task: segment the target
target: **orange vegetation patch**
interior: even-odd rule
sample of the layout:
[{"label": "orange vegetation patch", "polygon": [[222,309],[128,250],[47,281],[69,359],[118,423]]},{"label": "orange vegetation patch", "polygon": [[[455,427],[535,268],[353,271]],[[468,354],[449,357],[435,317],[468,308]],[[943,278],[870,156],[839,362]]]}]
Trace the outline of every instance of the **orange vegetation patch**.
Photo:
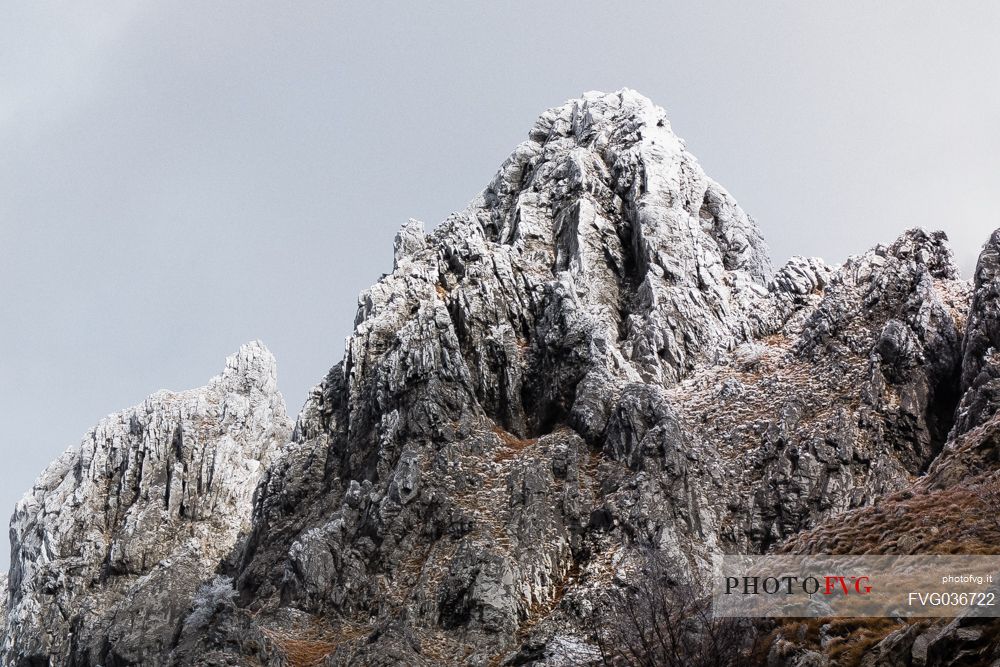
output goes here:
[{"label": "orange vegetation patch", "polygon": [[344,627],[337,631],[312,629],[302,630],[286,630],[262,628],[263,634],[269,638],[284,655],[289,667],[316,667],[322,664],[337,648],[339,644],[356,639],[368,633],[368,628],[358,626],[354,627]]},{"label": "orange vegetation patch", "polygon": [[1000,517],[997,513],[997,503],[1000,498],[1000,479],[993,476],[980,476],[958,486],[936,491],[929,491],[917,488],[892,494],[874,505],[838,516],[837,521],[825,523],[790,540],[781,550],[786,553],[805,554],[995,554],[1000,550]]},{"label": "orange vegetation patch", "polygon": [[[788,619],[773,631],[768,640],[762,643],[766,653],[778,642],[788,642],[787,646],[794,649],[803,648],[822,652],[838,666],[847,667],[858,665],[871,649],[893,632],[908,625],[891,618],[844,618],[822,619]],[[821,631],[828,638],[825,646],[821,649]],[[911,621],[926,626],[931,622],[925,620]],[[780,644],[775,651],[780,654],[782,652]]]},{"label": "orange vegetation patch", "polygon": [[521,451],[537,442],[537,438],[519,438],[505,430],[498,425],[494,425],[491,430],[497,435],[504,447],[497,455],[496,460],[501,461],[516,457]]},{"label": "orange vegetation patch", "polygon": [[[873,506],[848,512],[809,531],[803,532],[785,544],[781,551],[796,554],[994,554],[1000,552],[1000,515],[996,512],[1000,502],[1000,474],[984,474],[964,481],[961,485],[938,490],[929,490],[919,486],[887,496]],[[823,652],[834,664],[842,666],[858,665],[868,652],[891,633],[906,626],[893,618],[841,618],[837,619],[789,619],[776,628],[763,646],[781,652],[783,644],[791,650],[802,647]],[[913,619],[907,622],[929,626],[932,621]],[[820,633],[823,626],[827,640],[821,649]],[[994,631],[1000,631],[999,623]]]}]

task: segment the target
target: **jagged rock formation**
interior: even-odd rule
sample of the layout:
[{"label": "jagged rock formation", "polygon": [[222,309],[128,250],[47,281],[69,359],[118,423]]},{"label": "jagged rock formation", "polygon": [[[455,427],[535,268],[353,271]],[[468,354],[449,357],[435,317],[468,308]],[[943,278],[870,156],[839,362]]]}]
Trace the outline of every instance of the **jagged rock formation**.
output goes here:
[{"label": "jagged rock formation", "polygon": [[[961,372],[953,384],[964,392],[955,412],[955,422],[941,451],[924,476],[902,490],[881,498],[878,505],[858,509],[795,536],[780,548],[789,553],[859,553],[904,554],[994,553],[1000,540],[1000,522],[996,521],[997,504],[1000,500],[1000,418],[997,414],[995,379],[1000,375],[1000,366],[991,345],[995,341],[996,295],[1000,289],[1000,274],[997,270],[1000,233],[995,232],[979,257],[969,309],[960,321],[967,320],[962,344],[949,346],[954,353],[961,352]],[[1000,649],[1000,623],[998,619],[961,616],[951,619],[899,622],[887,631],[859,635],[865,624],[855,623],[824,639],[805,637],[794,627],[785,627],[771,650],[771,662],[781,665],[832,665],[824,650],[833,643],[866,642],[865,654],[858,664],[875,666],[885,664],[920,667],[994,664]]]},{"label": "jagged rock formation", "polygon": [[5,631],[7,628],[7,619],[8,611],[6,602],[9,594],[8,579],[8,575],[5,573],[0,573],[0,598],[4,603],[0,607],[0,631]]},{"label": "jagged rock formation", "polygon": [[995,415],[1000,404],[1000,365],[996,356],[1000,345],[1000,230],[996,230],[981,253],[976,269],[975,286],[969,317],[968,332],[962,348],[963,357],[962,378],[963,400],[959,410],[956,426],[956,435],[960,435],[986,422]]},{"label": "jagged rock formation", "polygon": [[[129,412],[84,442],[108,442],[98,480],[78,473],[100,458],[85,447],[54,464],[14,515],[18,560],[12,568],[7,661],[66,654],[77,664],[295,664],[307,649],[330,664],[580,664],[600,658],[597,637],[610,591],[640,584],[642,552],[667,553],[685,575],[695,577],[713,553],[783,549],[834,515],[866,511],[879,499],[935,478],[942,489],[957,478],[942,471],[960,440],[982,432],[998,402],[993,362],[998,236],[983,254],[974,291],[958,276],[943,234],[913,230],[838,267],[799,257],[773,272],[758,228],[724,189],[707,177],[656,106],[632,90],[590,94],[545,112],[470,207],[426,234],[420,222],[407,222],[395,239],[393,271],[362,295],[346,354],[309,396],[288,441],[271,372],[229,371],[203,392],[250,398],[227,410],[193,393],[181,418],[172,399],[154,396],[135,430]],[[232,418],[243,429],[230,464],[247,468],[229,490],[196,486],[207,450],[231,451]],[[208,527],[227,533],[211,550],[196,550]],[[76,626],[86,638],[108,633],[107,646],[64,636]],[[158,592],[155,601],[127,602],[145,589]],[[994,464],[979,446],[976,473]],[[62,506],[62,499],[78,496],[95,507]],[[222,498],[231,498],[225,513],[205,513]],[[133,491],[136,464],[148,486]],[[788,650],[790,664],[812,649]],[[188,432],[205,432],[194,446]],[[47,533],[64,537],[47,547]]]},{"label": "jagged rock formation", "polygon": [[[582,562],[604,479],[620,466],[599,470],[605,431],[620,399],[628,406],[627,392],[669,386],[701,363],[712,362],[788,315],[766,291],[771,270],[756,226],[718,185],[709,180],[669,127],[662,111],[636,93],[594,94],[545,113],[481,196],[426,237],[411,223],[398,235],[394,271],[363,295],[346,358],[309,399],[296,428],[294,451],[268,476],[255,517],[255,531],[236,576],[243,600],[256,608],[278,600],[312,614],[393,624],[440,647],[460,633],[468,638],[455,647],[473,662],[486,662],[511,646],[510,639],[537,608],[553,605],[568,573]],[[420,661],[411,646],[390,633],[381,647],[395,641],[404,661]]]},{"label": "jagged rock formation", "polygon": [[1000,429],[1000,359],[997,355],[997,346],[1000,341],[1000,231],[996,230],[985,245],[977,263],[966,334],[962,346],[961,399],[955,414],[955,423],[944,451],[932,466],[924,485],[931,488],[946,489],[974,477],[987,475],[1000,469],[1000,450],[997,440]]},{"label": "jagged rock formation", "polygon": [[261,476],[287,438],[291,429],[276,383],[275,359],[260,343],[246,345],[227,360],[225,371],[203,388],[179,393],[159,392],[137,406],[105,418],[85,438],[50,465],[17,506],[11,522],[12,559],[4,654],[7,665],[155,664],[172,645],[178,620],[186,614],[197,584],[209,576],[248,528],[253,492]]}]

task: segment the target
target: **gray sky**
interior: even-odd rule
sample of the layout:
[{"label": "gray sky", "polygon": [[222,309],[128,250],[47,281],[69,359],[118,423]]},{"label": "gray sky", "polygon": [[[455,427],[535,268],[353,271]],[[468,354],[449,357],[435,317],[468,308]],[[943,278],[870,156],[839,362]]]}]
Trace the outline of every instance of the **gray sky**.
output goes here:
[{"label": "gray sky", "polygon": [[0,29],[0,411],[0,509],[5,516],[42,468],[104,415],[138,402],[157,389],[202,386],[242,342],[260,337],[278,357],[281,387],[292,412],[342,353],[360,291],[391,268],[391,236],[409,216],[434,224],[475,196],[541,111],[589,89],[635,88],[666,108],[674,128],[705,167],[759,221],[778,263],[797,253],[839,261],[916,225],[947,230],[965,271],[1000,218],[1000,11],[994,3],[731,2],[727,3],[360,2],[132,1],[5,2]]}]

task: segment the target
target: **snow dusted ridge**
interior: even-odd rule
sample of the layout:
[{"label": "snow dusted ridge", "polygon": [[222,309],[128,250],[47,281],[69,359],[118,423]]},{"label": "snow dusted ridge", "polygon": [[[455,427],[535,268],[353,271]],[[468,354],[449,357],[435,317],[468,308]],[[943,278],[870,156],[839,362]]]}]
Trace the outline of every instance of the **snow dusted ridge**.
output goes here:
[{"label": "snow dusted ridge", "polygon": [[[982,436],[999,404],[997,361],[985,353],[1000,343],[995,319],[997,238],[985,251],[974,289],[958,277],[944,234],[912,230],[837,267],[798,257],[773,271],[758,227],[727,192],[704,173],[657,105],[628,90],[588,94],[544,112],[473,203],[427,234],[419,221],[406,222],[394,241],[393,271],[362,294],[346,355],[309,395],[292,432],[275,384],[274,361],[258,343],[244,347],[206,388],[178,394],[161,393],[103,422],[47,470],[15,511],[5,661],[11,665],[285,664],[307,644],[322,664],[570,665],[604,660],[597,639],[614,617],[614,593],[645,586],[646,554],[667,555],[680,578],[696,576],[712,554],[773,550],[843,514],[874,506],[930,468],[940,485],[958,484],[987,467],[993,441]],[[825,664],[806,647],[784,643],[769,665]],[[983,441],[961,444],[968,431]]]},{"label": "snow dusted ridge", "polygon": [[[838,268],[799,258],[773,273],[757,225],[701,167],[671,130],[663,110],[632,90],[590,94],[544,112],[480,196],[429,234],[412,221],[396,237],[393,272],[362,294],[347,354],[306,402],[289,451],[265,481],[236,587],[252,612],[278,606],[325,626],[337,645],[331,662],[441,664],[455,654],[467,665],[546,658],[542,664],[575,664],[563,647],[594,642],[590,628],[609,588],[634,584],[643,547],[698,568],[712,552],[762,551],[815,523],[904,486],[940,447],[948,426],[936,417],[954,379],[961,336],[952,296],[966,294],[941,235],[915,230]],[[228,626],[235,637],[253,627],[289,633],[287,615],[261,613],[247,626]],[[376,640],[351,639],[359,626]]]},{"label": "snow dusted ridge", "polygon": [[139,405],[104,418],[85,438],[50,465],[18,504],[11,522],[12,552],[8,622],[4,645],[8,664],[19,664],[33,656],[70,656],[106,660],[102,636],[110,637],[116,653],[125,645],[136,650],[118,653],[118,660],[140,662],[171,643],[178,618],[185,611],[196,585],[211,574],[249,527],[253,492],[263,473],[288,437],[291,428],[277,384],[274,356],[258,341],[243,346],[226,361],[226,369],[205,387],[179,393],[159,391]]}]

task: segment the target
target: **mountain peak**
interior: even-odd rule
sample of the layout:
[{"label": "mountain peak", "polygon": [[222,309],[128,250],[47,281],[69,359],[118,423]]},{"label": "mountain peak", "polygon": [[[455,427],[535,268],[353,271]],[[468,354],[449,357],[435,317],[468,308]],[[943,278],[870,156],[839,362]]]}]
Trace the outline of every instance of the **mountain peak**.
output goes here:
[{"label": "mountain peak", "polygon": [[[673,133],[664,110],[633,90],[623,89],[614,93],[589,92],[541,114],[529,133],[529,139],[515,148],[469,212],[483,224],[488,237],[504,242],[554,236],[560,215],[584,199],[611,221],[619,235],[634,242],[640,255],[651,232],[670,242],[678,273],[688,273],[696,266],[719,262],[728,270],[743,270],[754,280],[764,284],[772,273],[768,251],[756,223],[745,214],[728,192],[706,174],[680,138]],[[656,261],[651,257],[636,257],[642,271]]]},{"label": "mountain peak", "polygon": [[[436,664],[459,655],[463,664],[593,664],[617,661],[601,652],[618,645],[615,605],[668,578],[648,575],[657,562],[678,582],[690,582],[719,553],[768,553],[808,530],[905,488],[930,467],[938,482],[963,480],[995,459],[992,439],[974,451],[955,449],[963,434],[981,436],[1000,406],[998,235],[983,253],[969,306],[970,285],[958,279],[944,235],[916,229],[832,268],[817,258],[795,258],[774,274],[757,224],[703,169],[670,127],[663,110],[633,90],[590,92],[544,112],[479,196],[428,234],[420,221],[408,221],[394,239],[393,270],[362,293],[344,357],[309,395],[290,435],[273,356],[258,340],[242,346],[205,389],[161,395],[105,420],[47,470],[15,511],[5,659],[30,664],[197,664],[207,654],[229,664],[284,664],[301,642],[323,637],[316,656],[330,664]],[[661,615],[640,622],[640,635],[666,621]]]},{"label": "mountain peak", "polygon": [[259,339],[244,344],[234,353],[226,358],[225,368],[220,376],[216,380],[225,384],[240,388],[245,392],[256,389],[266,394],[277,392],[277,362],[270,350]]}]

